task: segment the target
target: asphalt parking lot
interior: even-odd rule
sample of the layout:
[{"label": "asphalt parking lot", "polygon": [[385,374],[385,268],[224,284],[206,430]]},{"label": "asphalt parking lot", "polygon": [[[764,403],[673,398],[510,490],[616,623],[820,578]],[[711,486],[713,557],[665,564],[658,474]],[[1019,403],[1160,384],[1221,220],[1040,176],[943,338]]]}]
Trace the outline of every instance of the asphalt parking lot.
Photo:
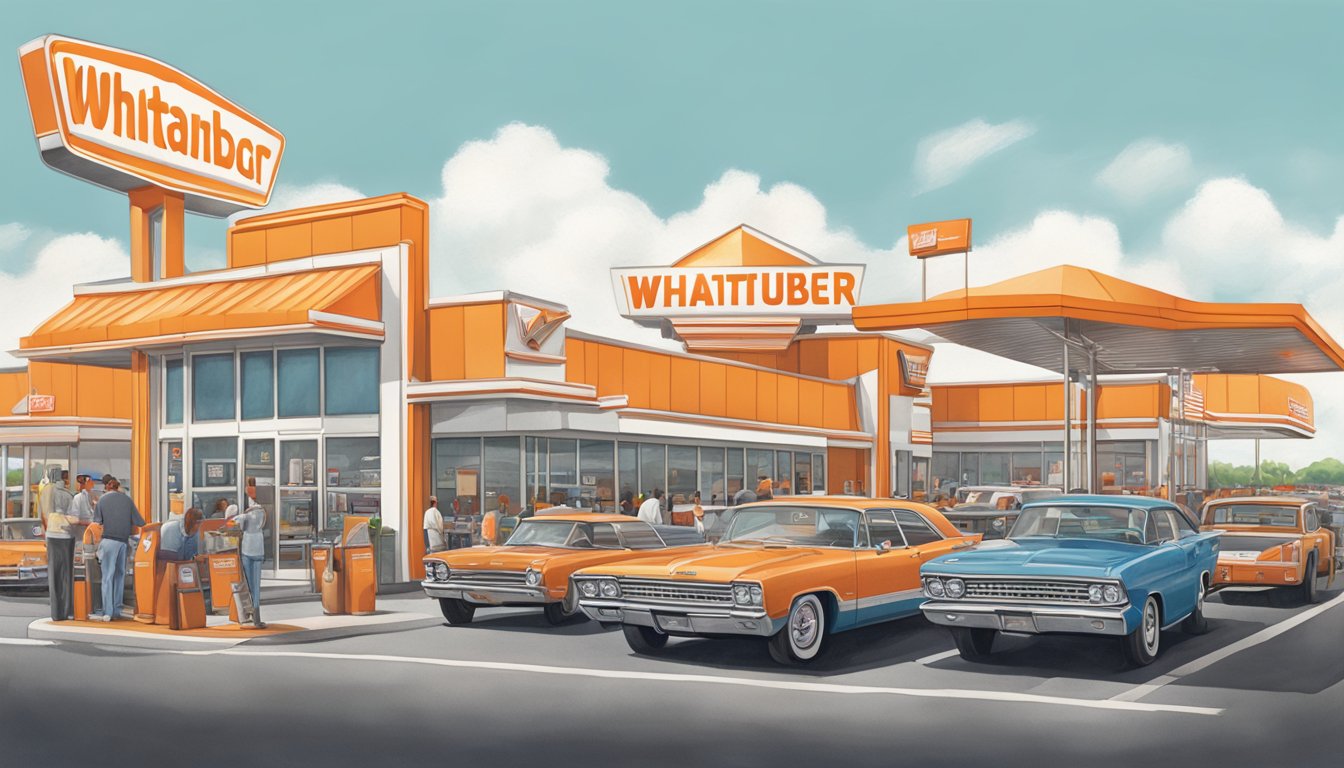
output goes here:
[{"label": "asphalt parking lot", "polygon": [[[1088,765],[1177,764],[1338,765],[1344,708],[1344,596],[1337,581],[1314,607],[1287,603],[1261,595],[1214,595],[1206,606],[1212,631],[1196,638],[1168,631],[1162,656],[1148,668],[1128,669],[1118,642],[1074,637],[1002,638],[992,663],[975,665],[958,658],[945,631],[917,617],[835,636],[823,659],[801,669],[775,666],[761,641],[674,639],[659,657],[634,656],[619,633],[585,621],[551,628],[536,610],[482,609],[470,627],[440,625],[395,633],[300,645],[249,646],[226,652],[172,653],[24,643],[21,629],[46,608],[39,598],[0,597],[0,684],[7,693],[0,707],[0,727],[8,755],[22,755],[36,765],[81,764],[87,756],[50,751],[51,715],[109,685],[132,705],[87,725],[99,743],[137,745],[138,759],[173,759],[191,734],[212,745],[191,764],[236,765],[255,745],[218,734],[246,731],[265,755],[296,764],[359,765],[388,757],[499,765],[542,759],[558,765],[768,765],[791,765],[843,756],[844,765],[900,763],[1034,765],[1046,754],[1088,761]],[[179,747],[163,749],[132,735],[140,723],[168,721],[190,711]],[[434,603],[410,593],[384,601],[395,610],[438,611]]]}]

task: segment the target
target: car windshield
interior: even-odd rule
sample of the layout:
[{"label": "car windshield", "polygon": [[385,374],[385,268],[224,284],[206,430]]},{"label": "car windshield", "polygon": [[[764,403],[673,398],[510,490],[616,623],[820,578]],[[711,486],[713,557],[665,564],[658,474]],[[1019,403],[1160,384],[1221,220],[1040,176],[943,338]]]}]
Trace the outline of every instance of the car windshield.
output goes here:
[{"label": "car windshield", "polygon": [[1020,514],[1008,537],[1015,540],[1036,537],[1100,539],[1138,544],[1145,544],[1146,509],[1118,506],[1060,505],[1041,505],[1026,508]]},{"label": "car windshield", "polygon": [[798,506],[781,506],[772,505],[764,507],[740,507],[733,516],[727,533],[721,541],[725,543],[758,542],[788,545],[854,548],[861,522],[859,514],[856,510]]},{"label": "car windshield", "polygon": [[42,530],[40,524],[35,520],[22,520],[20,521],[8,521],[0,525],[0,540],[9,541],[27,541],[42,539]]},{"label": "car windshield", "polygon": [[1207,516],[1207,524],[1220,525],[1240,525],[1291,528],[1297,528],[1299,507],[1290,505],[1253,504],[1225,504],[1212,507]]},{"label": "car windshield", "polygon": [[575,525],[573,521],[553,520],[538,520],[534,518],[522,521],[507,541],[504,546],[539,546],[562,547],[567,545]]},{"label": "car windshield", "polygon": [[1032,490],[1026,490],[1021,493],[1023,503],[1035,502],[1045,500],[1063,495],[1062,492],[1056,489],[1034,489]]}]

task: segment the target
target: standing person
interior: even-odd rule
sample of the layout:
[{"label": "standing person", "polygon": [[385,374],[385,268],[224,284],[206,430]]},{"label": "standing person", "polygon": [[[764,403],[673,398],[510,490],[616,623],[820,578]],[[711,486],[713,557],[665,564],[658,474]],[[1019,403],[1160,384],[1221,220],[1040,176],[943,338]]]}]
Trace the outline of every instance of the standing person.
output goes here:
[{"label": "standing person", "polygon": [[705,525],[704,520],[705,512],[701,503],[701,493],[697,490],[693,495],[693,510],[692,508],[694,526],[699,534],[703,536],[705,532]]},{"label": "standing person", "polygon": [[266,626],[260,619],[261,568],[264,558],[265,527],[267,515],[265,510],[249,498],[249,506],[245,511],[234,515],[231,520],[242,532],[240,552],[244,576],[251,594],[252,606],[252,620],[255,628],[262,628]]},{"label": "standing person", "polygon": [[620,513],[624,515],[631,516],[635,514],[636,508],[634,502],[633,491],[625,491],[622,495],[620,501]]},{"label": "standing person", "polygon": [[494,546],[497,542],[500,512],[495,509],[486,512],[482,518],[481,529],[481,537],[485,546]]},{"label": "standing person", "polygon": [[81,474],[76,476],[75,494],[72,499],[70,510],[72,521],[76,521],[81,525],[86,526],[92,522],[95,504],[92,493],[93,485],[93,478],[88,475]]},{"label": "standing person", "polygon": [[429,496],[429,506],[423,513],[423,532],[424,544],[426,553],[431,553],[441,551],[446,548],[444,536],[444,521],[438,506],[437,496]]},{"label": "standing person", "polygon": [[39,514],[46,528],[45,534],[48,572],[49,600],[52,621],[63,621],[73,616],[74,532],[70,515],[72,498],[64,479],[69,474],[58,468],[52,468],[49,472],[49,481],[40,491],[38,501]]},{"label": "standing person", "polygon": [[194,560],[199,550],[199,538],[197,534],[203,515],[198,508],[192,507],[185,512],[182,518],[171,520],[163,525],[160,530],[160,543],[157,559],[165,561],[183,561]]},{"label": "standing person", "polygon": [[767,500],[773,498],[773,484],[771,479],[765,475],[761,475],[755,493],[758,500]]},{"label": "standing person", "polygon": [[102,615],[90,616],[91,620],[111,621],[120,617],[125,584],[127,549],[127,543],[134,528],[145,525],[145,521],[129,496],[121,491],[120,481],[109,476],[104,484],[106,491],[99,500],[94,512],[94,522],[102,526],[102,535],[98,551],[102,577]]},{"label": "standing person", "polygon": [[655,488],[647,499],[640,505],[637,516],[640,519],[651,525],[659,525],[663,523],[662,514],[662,505],[661,501],[664,494],[661,489]]}]

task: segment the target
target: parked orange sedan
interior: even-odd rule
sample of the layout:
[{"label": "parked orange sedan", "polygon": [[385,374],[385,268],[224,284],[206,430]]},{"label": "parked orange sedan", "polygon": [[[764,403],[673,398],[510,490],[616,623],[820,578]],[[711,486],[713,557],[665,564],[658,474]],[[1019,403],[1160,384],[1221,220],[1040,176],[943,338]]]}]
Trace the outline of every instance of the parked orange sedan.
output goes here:
[{"label": "parked orange sedan", "polygon": [[8,518],[0,521],[0,587],[47,587],[47,561],[43,529],[40,521],[35,518]]},{"label": "parked orange sedan", "polygon": [[471,623],[478,606],[541,606],[551,624],[559,624],[578,613],[574,595],[569,593],[570,575],[580,568],[646,555],[651,551],[703,543],[703,539],[694,529],[650,525],[635,518],[617,514],[550,510],[521,521],[504,545],[488,547],[480,546],[434,553],[424,558],[426,577],[421,586],[427,595],[438,600],[444,617],[453,625]]},{"label": "parked orange sedan", "polygon": [[1317,601],[1317,577],[1332,577],[1336,568],[1334,533],[1322,524],[1320,511],[1313,501],[1295,496],[1226,497],[1211,501],[1204,508],[1201,530],[1222,530],[1221,545],[1213,580],[1215,587],[1261,587],[1270,586],[1298,591],[1303,601],[1308,603]]},{"label": "parked orange sedan", "polygon": [[820,655],[827,635],[861,626],[918,614],[922,602],[920,565],[927,560],[976,545],[981,535],[963,535],[932,506],[899,500],[809,496],[777,499],[736,507],[720,543],[583,569],[573,575],[581,609],[592,619],[605,624],[621,624],[629,646],[637,653],[655,653],[672,637],[743,635],[767,638],[771,656],[779,663],[806,663]]}]

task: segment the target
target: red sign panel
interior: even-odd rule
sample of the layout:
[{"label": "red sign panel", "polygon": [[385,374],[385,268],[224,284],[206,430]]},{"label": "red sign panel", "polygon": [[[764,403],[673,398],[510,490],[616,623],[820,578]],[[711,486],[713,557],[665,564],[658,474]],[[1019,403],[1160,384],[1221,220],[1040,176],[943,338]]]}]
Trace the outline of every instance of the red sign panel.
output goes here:
[{"label": "red sign panel", "polygon": [[55,411],[55,395],[40,395],[34,394],[28,396],[28,414],[41,413],[50,413]]}]

